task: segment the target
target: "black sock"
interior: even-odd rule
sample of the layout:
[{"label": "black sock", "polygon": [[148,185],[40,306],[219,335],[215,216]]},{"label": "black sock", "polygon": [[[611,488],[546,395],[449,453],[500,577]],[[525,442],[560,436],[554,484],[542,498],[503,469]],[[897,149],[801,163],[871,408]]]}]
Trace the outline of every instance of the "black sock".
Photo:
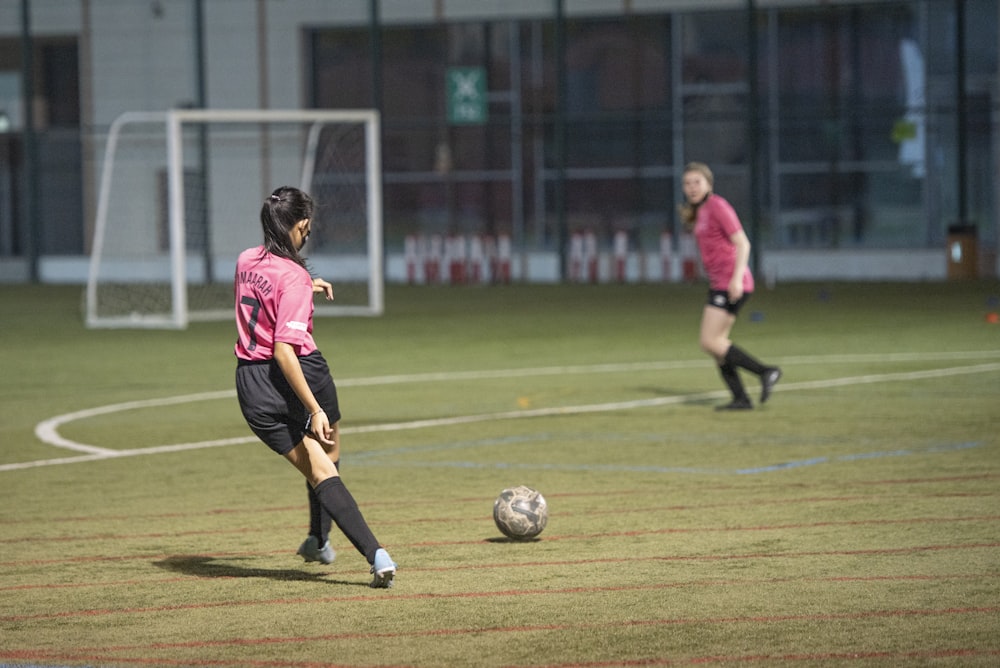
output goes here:
[{"label": "black sock", "polygon": [[[316,537],[321,548],[325,544],[328,539],[332,523],[332,519],[329,513],[325,512],[316,495],[312,486],[306,481],[308,493],[310,516],[310,526],[309,535]],[[340,462],[338,459],[334,464],[338,471],[340,470]]]},{"label": "black sock", "polygon": [[735,367],[727,361],[725,364],[719,365],[720,374],[732,394],[734,400],[739,401],[745,400],[749,402],[749,398],[746,393],[743,384]]},{"label": "black sock", "polygon": [[325,512],[312,486],[307,481],[310,517],[310,526],[309,535],[316,537],[321,548],[327,542],[332,523],[332,519],[329,513]]},{"label": "black sock", "polygon": [[766,372],[769,368],[734,344],[732,344],[727,352],[724,361],[734,366],[743,368],[757,375],[761,375]]},{"label": "black sock", "polygon": [[334,476],[319,483],[314,489],[315,494],[323,508],[359,552],[364,555],[370,565],[374,562],[375,552],[381,547],[363,517],[353,497],[344,485],[339,476]]}]

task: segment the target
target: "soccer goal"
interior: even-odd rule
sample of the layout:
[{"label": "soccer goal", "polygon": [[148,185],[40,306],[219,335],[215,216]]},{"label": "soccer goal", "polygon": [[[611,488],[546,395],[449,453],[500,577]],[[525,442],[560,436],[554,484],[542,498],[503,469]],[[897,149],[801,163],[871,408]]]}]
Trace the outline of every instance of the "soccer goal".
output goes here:
[{"label": "soccer goal", "polygon": [[383,312],[382,217],[379,119],[376,111],[270,110],[183,110],[160,112],[127,112],[115,120],[109,128],[103,159],[86,293],[86,326],[93,328],[185,328],[189,322],[232,318],[233,278],[237,256],[243,249],[263,243],[259,215],[264,200],[277,186],[294,185],[311,194],[316,204],[311,236],[303,253],[313,274],[334,283],[335,301],[316,305],[316,315],[377,315]]}]

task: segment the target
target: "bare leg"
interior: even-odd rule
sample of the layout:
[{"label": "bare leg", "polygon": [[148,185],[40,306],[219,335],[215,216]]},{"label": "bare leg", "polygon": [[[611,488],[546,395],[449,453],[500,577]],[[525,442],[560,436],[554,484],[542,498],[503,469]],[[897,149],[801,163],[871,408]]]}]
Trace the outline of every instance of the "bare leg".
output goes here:
[{"label": "bare leg", "polygon": [[[335,553],[328,541],[332,523],[332,518],[323,508],[316,494],[312,483],[307,481],[306,487],[307,491],[309,511],[309,535],[313,540],[307,539],[299,549],[298,553],[308,561],[319,561],[329,564],[335,557]],[[324,445],[324,449],[339,473],[339,457],[340,447],[339,426],[336,422],[332,427],[331,439],[334,445]]]},{"label": "bare leg", "polygon": [[703,310],[701,321],[699,342],[702,350],[714,358],[717,364],[723,364],[728,350],[731,346],[730,333],[737,317],[723,309],[712,306],[706,305]]},{"label": "bare leg", "polygon": [[315,488],[321,482],[332,477],[339,476],[339,473],[326,449],[315,439],[307,435],[298,445],[285,455],[286,459],[305,476],[306,480]]},{"label": "bare leg", "polygon": [[733,398],[732,403],[719,407],[726,409],[745,409],[752,408],[752,403],[746,393],[736,367],[728,359],[728,352],[733,347],[730,338],[730,333],[737,317],[726,310],[707,305],[703,308],[699,342],[702,350],[711,356],[718,366],[721,375]]}]

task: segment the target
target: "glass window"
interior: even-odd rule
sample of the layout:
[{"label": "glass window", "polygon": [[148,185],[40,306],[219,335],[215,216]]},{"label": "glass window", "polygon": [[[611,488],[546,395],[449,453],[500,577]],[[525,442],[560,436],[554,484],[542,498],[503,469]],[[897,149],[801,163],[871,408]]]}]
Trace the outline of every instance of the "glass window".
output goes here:
[{"label": "glass window", "polygon": [[[955,3],[935,0],[791,6],[785,3],[757,10],[760,172],[751,172],[748,18],[745,9],[567,18],[560,54],[555,18],[382,26],[381,70],[387,236],[391,243],[414,231],[488,233],[513,230],[516,242],[551,249],[569,232],[592,229],[605,249],[622,229],[644,249],[654,250],[662,230],[673,230],[682,162],[698,158],[713,165],[721,190],[746,220],[753,203],[750,176],[756,176],[762,218],[756,231],[766,247],[919,247],[937,244],[958,210],[959,192],[968,200],[968,216],[991,222],[995,215],[993,114],[997,71],[997,0],[966,0],[967,112],[962,125],[957,124]],[[323,107],[369,107],[374,102],[368,26],[316,30],[311,38],[314,61],[312,104]],[[451,125],[448,120],[446,75],[450,67],[481,67],[487,76],[488,114],[482,125]],[[966,133],[966,182],[956,183],[959,127]],[[560,83],[564,83],[566,118],[558,118]],[[996,225],[985,225],[984,238],[996,235]],[[558,81],[559,63],[565,63],[565,82]]]},{"label": "glass window", "polygon": [[310,47],[312,67],[311,74],[311,106],[315,108],[330,108],[349,109],[370,108],[373,103],[373,73],[369,30],[365,28],[342,28],[335,30],[314,30],[309,35],[308,42]]},{"label": "glass window", "polygon": [[776,205],[769,242],[774,246],[836,247],[845,245],[900,246],[919,244],[926,235],[920,179],[924,171],[923,118],[923,76],[917,39],[919,22],[915,6],[908,3],[781,10],[776,19],[777,69],[776,90],[766,90],[778,104],[774,115],[776,151],[778,155]]}]

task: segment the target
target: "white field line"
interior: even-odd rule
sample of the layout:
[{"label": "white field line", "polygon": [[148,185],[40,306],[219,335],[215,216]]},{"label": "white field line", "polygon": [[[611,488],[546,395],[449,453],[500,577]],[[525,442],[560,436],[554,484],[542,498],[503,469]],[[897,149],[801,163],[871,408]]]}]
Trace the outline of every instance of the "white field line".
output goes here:
[{"label": "white field line", "polygon": [[[86,454],[77,456],[0,465],[2,471],[130,456],[165,453],[249,443],[257,440],[253,436],[121,450],[110,449],[76,442],[61,436],[57,430],[60,426],[74,421],[116,412],[209,400],[230,399],[235,396],[235,390],[220,391],[121,403],[69,413],[40,422],[35,429],[35,436],[44,443]],[[606,412],[680,404],[689,401],[727,396],[724,391],[595,404],[521,410],[342,428],[344,434],[386,432],[514,419]],[[338,381],[340,387],[536,376],[660,370],[706,366],[705,360],[643,363],[540,367],[536,368],[415,374],[384,376]],[[919,380],[1000,370],[1000,362],[975,365],[907,372],[868,375],[780,384],[775,391],[805,390],[894,381]],[[781,364],[937,361],[979,360],[1000,357],[1000,350],[951,353],[904,353],[884,355],[838,355],[819,358],[811,357],[784,358]]]},{"label": "white field line", "polygon": [[218,391],[214,392],[186,395],[156,399],[134,401],[110,405],[68,413],[45,420],[37,424],[34,431],[37,438],[45,443],[66,449],[104,456],[115,456],[123,452],[75,442],[61,436],[57,429],[64,424],[101,415],[130,410],[194,402],[199,401],[230,398],[235,395],[235,391]]}]

